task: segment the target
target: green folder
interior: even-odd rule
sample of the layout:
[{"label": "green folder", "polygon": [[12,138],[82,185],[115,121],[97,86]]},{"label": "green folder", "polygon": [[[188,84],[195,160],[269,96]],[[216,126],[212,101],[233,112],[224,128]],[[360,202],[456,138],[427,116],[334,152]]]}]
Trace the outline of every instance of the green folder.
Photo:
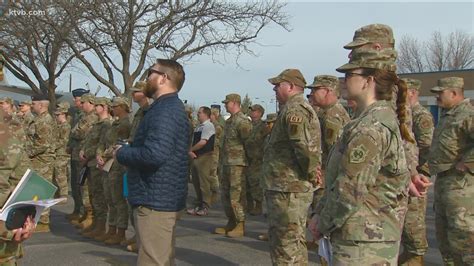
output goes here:
[{"label": "green folder", "polygon": [[7,205],[8,206],[17,202],[23,201],[40,200],[53,199],[57,188],[56,186],[35,172],[30,169],[28,169],[25,173],[20,181],[4,205],[4,209]]}]

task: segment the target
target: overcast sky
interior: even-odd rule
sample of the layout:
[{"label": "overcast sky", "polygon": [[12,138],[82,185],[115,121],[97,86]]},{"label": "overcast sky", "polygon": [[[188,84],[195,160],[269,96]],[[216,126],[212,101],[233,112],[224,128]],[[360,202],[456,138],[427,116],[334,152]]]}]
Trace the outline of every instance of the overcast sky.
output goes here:
[{"label": "overcast sky", "polygon": [[[421,41],[427,40],[433,31],[441,31],[444,35],[459,29],[473,34],[474,20],[474,5],[472,1],[456,3],[428,2],[413,3],[407,2],[388,3],[384,2],[333,2],[329,3],[310,1],[289,1],[284,11],[290,16],[289,22],[292,30],[288,32],[274,25],[264,30],[258,40],[263,46],[253,45],[254,50],[259,57],[244,55],[239,58],[240,68],[235,63],[235,58],[229,57],[224,64],[213,63],[210,58],[203,56],[197,57],[185,64],[186,81],[179,97],[197,106],[219,103],[228,93],[236,92],[243,96],[247,93],[255,103],[260,103],[270,111],[274,110],[272,85],[266,80],[287,68],[297,68],[301,70],[309,84],[315,75],[326,74],[340,75],[334,70],[346,62],[348,51],[341,47],[352,40],[354,31],[364,25],[375,23],[381,23],[389,25],[393,28],[396,41],[406,34],[416,37]],[[76,71],[73,73],[73,87],[83,87],[88,82],[93,91],[100,84],[92,77]],[[69,72],[59,79],[58,86],[59,90],[67,90],[69,86]],[[7,75],[10,84],[26,86],[9,75]],[[106,94],[104,85],[100,94]]]}]

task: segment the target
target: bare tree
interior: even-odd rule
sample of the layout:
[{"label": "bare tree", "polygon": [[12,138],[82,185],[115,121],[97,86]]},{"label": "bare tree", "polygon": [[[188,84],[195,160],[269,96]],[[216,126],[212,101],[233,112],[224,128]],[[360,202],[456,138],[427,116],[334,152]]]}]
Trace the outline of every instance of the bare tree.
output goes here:
[{"label": "bare tree", "polygon": [[[182,1],[146,1],[138,0],[120,1],[106,0],[104,1],[85,1],[79,4],[68,1],[59,1],[62,8],[71,18],[80,17],[80,21],[74,27],[74,37],[68,38],[66,42],[78,58],[96,79],[118,95],[124,91],[118,86],[116,76],[120,77],[125,88],[125,92],[131,87],[134,81],[144,76],[145,72],[144,67],[151,55],[174,59],[188,60],[194,56],[204,54],[214,56],[220,53],[225,55],[235,51],[237,57],[243,53],[253,53],[248,44],[254,43],[261,30],[272,22],[288,30],[286,15],[281,12],[284,5],[275,0],[239,2],[206,0]],[[100,65],[95,65],[88,59],[93,56],[99,60]],[[89,54],[81,52],[87,48],[91,49]],[[58,26],[50,25],[58,31]]]},{"label": "bare tree", "polygon": [[402,72],[423,72],[424,68],[422,47],[420,45],[417,39],[406,35],[401,39],[398,51],[399,53],[398,61],[399,71]]},{"label": "bare tree", "polygon": [[416,38],[408,36],[403,36],[399,45],[399,54],[398,63],[399,71],[403,73],[410,72],[437,71],[464,69],[472,67],[474,62],[474,37],[468,33],[463,31],[458,30],[445,37],[438,31],[433,32],[430,39],[426,42],[420,43]]},{"label": "bare tree", "polygon": [[[61,75],[71,62],[75,56],[65,44],[65,40],[71,31],[71,27],[61,14],[55,11],[52,4],[39,1],[25,2],[10,2],[8,9],[18,11],[13,15],[5,16],[0,23],[0,54],[5,57],[5,66],[15,77],[24,82],[36,93],[47,95],[52,103],[51,106],[55,107],[55,100],[56,80]],[[59,31],[53,31],[44,21],[54,21],[58,26]],[[36,15],[22,15],[20,14],[43,11]]]}]

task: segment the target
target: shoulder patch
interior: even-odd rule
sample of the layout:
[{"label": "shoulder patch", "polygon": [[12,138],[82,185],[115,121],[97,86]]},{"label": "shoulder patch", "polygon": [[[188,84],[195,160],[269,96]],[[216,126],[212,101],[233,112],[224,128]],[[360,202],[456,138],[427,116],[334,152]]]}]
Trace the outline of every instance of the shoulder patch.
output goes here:
[{"label": "shoulder patch", "polygon": [[365,160],[367,156],[367,151],[366,147],[362,144],[360,144],[352,149],[350,152],[350,157],[349,159],[350,163],[354,163],[356,164],[365,162]]},{"label": "shoulder patch", "polygon": [[289,123],[300,123],[304,120],[303,119],[301,116],[295,115],[291,115],[288,119]]}]

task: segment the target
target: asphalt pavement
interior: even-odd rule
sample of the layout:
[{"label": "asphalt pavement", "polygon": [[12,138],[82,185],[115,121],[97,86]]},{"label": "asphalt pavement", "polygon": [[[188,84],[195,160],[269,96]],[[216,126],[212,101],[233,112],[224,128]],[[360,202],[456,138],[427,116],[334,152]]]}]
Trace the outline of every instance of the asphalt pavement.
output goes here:
[{"label": "asphalt pavement", "polygon": [[[246,225],[246,235],[242,238],[234,239],[210,233],[215,227],[225,225],[226,219],[221,205],[216,205],[210,212],[208,216],[204,217],[192,216],[183,214],[177,224],[176,239],[176,265],[271,265],[268,243],[256,239],[258,235],[266,231],[266,223],[263,216],[255,217],[249,215]],[[35,233],[32,238],[25,242],[25,257],[19,261],[23,265],[75,265],[79,266],[90,265],[135,265],[137,254],[126,251],[124,247],[116,246],[110,246],[82,237],[75,228],[66,221],[65,214],[70,213],[73,208],[71,197],[66,204],[53,207],[50,233]],[[440,253],[437,248],[434,227],[434,218],[432,208],[432,187],[431,189],[427,217],[429,249],[425,258],[426,265],[442,265]],[[315,251],[309,251],[310,265],[319,265]],[[193,185],[189,185],[189,203],[194,199]],[[127,231],[127,237],[133,236],[133,228]]]}]

